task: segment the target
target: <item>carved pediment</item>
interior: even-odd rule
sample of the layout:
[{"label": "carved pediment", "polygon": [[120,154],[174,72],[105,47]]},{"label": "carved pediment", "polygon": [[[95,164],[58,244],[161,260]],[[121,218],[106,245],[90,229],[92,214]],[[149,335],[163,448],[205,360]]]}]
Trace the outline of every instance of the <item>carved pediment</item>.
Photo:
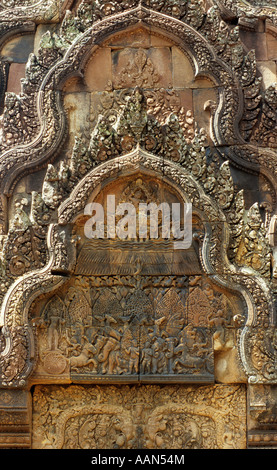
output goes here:
[{"label": "carved pediment", "polygon": [[[108,116],[100,115],[97,123],[91,135],[89,144],[86,149],[81,141],[76,140],[71,160],[70,168],[72,173],[72,177],[76,178],[78,174],[86,172],[93,166],[109,159],[132,151],[138,146],[147,151],[158,155],[162,158],[168,158],[174,161],[179,162],[183,161],[188,150],[188,146],[197,135],[197,130],[191,125],[191,133],[186,135],[186,127],[182,127],[177,116],[173,113],[169,114],[164,124],[150,114],[147,105],[147,94],[138,88],[137,88],[127,97],[125,105],[119,113],[115,123],[111,124]],[[199,142],[204,142],[206,137],[203,130],[199,136]]]},{"label": "carved pediment", "polygon": [[[277,23],[276,0],[161,0],[0,0],[0,408],[0,446],[62,448],[216,448],[245,447],[248,432],[248,445],[276,446],[276,277],[277,130],[276,51]],[[176,217],[175,208],[190,207]]]},{"label": "carved pediment", "polygon": [[[204,272],[211,274],[208,269],[215,269],[220,279],[222,268],[216,259],[220,252],[215,252],[213,260],[209,261],[208,246],[204,244],[201,251],[201,242],[209,232],[211,237],[213,220],[226,220],[220,209],[215,219],[203,208],[213,204],[206,196],[201,196],[200,184],[188,175],[183,179],[184,189],[182,193],[165,178],[166,171],[164,161],[161,168],[163,180],[157,179],[159,157],[154,157],[138,148],[132,153],[114,160],[121,159],[136,173],[126,177],[126,168],[123,164],[123,176],[112,181],[108,180],[99,193],[94,193],[94,201],[105,204],[106,196],[113,193],[116,202],[132,202],[134,208],[138,208],[138,202],[161,201],[163,196],[169,203],[182,200],[189,201],[193,196],[194,208],[193,230],[198,234],[198,244],[195,240],[191,247],[183,250],[175,250],[172,240],[152,239],[99,239],[89,240],[83,235],[86,217],[77,215],[91,197],[90,174],[83,179],[88,192],[85,197],[81,185],[77,186],[83,199],[75,196],[60,208],[60,219],[65,224],[75,219],[74,236],[77,241],[75,266],[70,275],[71,281],[66,281],[62,290],[67,313],[62,317],[66,320],[59,325],[59,337],[54,351],[45,350],[51,329],[43,319],[38,334],[38,363],[31,380],[39,381],[41,376],[97,383],[170,382],[214,382],[214,359],[213,338],[216,332],[219,336],[217,340],[218,344],[226,344],[220,328],[227,326],[232,329],[236,327],[235,312],[239,305],[243,316],[246,307],[240,293],[234,291],[229,297],[214,288],[208,278],[202,286]],[[34,303],[32,309],[36,322],[41,323],[38,304]],[[172,169],[176,184],[175,163],[167,162]],[[156,177],[151,176],[151,161],[155,166]],[[51,369],[50,360],[55,352],[55,360]],[[108,173],[112,161],[104,164]],[[98,170],[96,166],[91,175],[96,175]],[[211,218],[210,223],[206,218],[208,213]],[[213,235],[215,241],[218,235],[215,231]],[[54,363],[60,364],[60,368],[55,368]],[[103,181],[103,166],[100,177]]]}]

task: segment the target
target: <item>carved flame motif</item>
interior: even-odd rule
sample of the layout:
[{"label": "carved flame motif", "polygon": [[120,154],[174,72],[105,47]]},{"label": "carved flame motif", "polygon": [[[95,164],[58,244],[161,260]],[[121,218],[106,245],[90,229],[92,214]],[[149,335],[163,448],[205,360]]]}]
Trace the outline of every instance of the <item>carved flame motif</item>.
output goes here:
[{"label": "carved flame motif", "polygon": [[185,313],[185,308],[183,304],[175,290],[169,289],[162,299],[158,304],[156,310],[156,321],[160,323],[163,322],[163,328],[169,336],[174,336],[178,334],[182,329],[184,325],[186,320]]},{"label": "carved flame motif", "polygon": [[211,305],[208,298],[200,287],[195,287],[189,295],[187,301],[188,321],[198,326],[208,326],[208,317],[211,312]]}]

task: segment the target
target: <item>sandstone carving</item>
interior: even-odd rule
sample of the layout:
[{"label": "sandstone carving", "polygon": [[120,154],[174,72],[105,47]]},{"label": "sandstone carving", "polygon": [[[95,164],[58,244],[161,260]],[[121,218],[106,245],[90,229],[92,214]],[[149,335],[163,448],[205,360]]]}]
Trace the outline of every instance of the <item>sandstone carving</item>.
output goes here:
[{"label": "sandstone carving", "polygon": [[[245,410],[241,386],[229,386],[223,393],[222,386],[216,386],[211,389],[204,387],[197,389],[180,386],[176,389],[169,386],[162,389],[157,386],[145,386],[137,388],[118,387],[108,388],[108,394],[93,388],[71,386],[68,390],[51,386],[51,395],[46,386],[38,388],[34,400],[34,417],[33,424],[36,430],[34,448],[78,449],[131,449],[143,448],[150,449],[216,449],[220,448],[229,449],[244,447]],[[62,405],[57,409],[57,399],[59,392]],[[225,416],[226,408],[230,411],[227,421]],[[56,417],[55,424],[51,416],[54,412]],[[240,415],[240,425],[235,421]],[[144,402],[150,402],[145,410]],[[48,423],[45,428],[43,421]]]},{"label": "sandstone carving", "polygon": [[[277,1],[211,0],[131,0],[118,2],[111,0],[46,0],[0,0],[0,426],[0,448],[99,449],[216,449],[276,446],[276,248],[277,175],[276,170],[276,99]],[[116,205],[133,205],[133,219],[144,225],[126,236],[126,213],[118,212],[96,223],[90,210],[95,203],[107,211],[109,194]],[[191,246],[175,249],[184,215],[180,216],[178,233],[172,217],[174,204],[192,206]],[[166,217],[159,211],[154,238],[148,212],[140,213],[140,205],[161,207],[164,202],[170,209]],[[100,227],[100,238],[86,235],[94,226]],[[111,231],[111,217],[118,230]]]}]

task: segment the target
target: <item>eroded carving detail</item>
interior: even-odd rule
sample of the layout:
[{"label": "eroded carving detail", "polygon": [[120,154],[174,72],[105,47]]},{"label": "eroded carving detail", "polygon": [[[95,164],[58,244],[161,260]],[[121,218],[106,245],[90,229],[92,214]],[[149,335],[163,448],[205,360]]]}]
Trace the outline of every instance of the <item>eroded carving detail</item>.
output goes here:
[{"label": "eroded carving detail", "polygon": [[[73,386],[66,389],[61,387],[51,387],[51,394],[46,386],[36,388],[34,399],[34,410],[35,448],[95,448],[120,448],[124,449],[133,448],[160,449],[164,448],[187,449],[245,448],[245,414],[244,391],[242,386],[185,388],[181,386],[160,388],[156,386],[126,387],[113,387],[101,388]],[[226,419],[226,408],[231,411]],[[55,412],[55,423],[51,413]]]},{"label": "eroded carving detail", "polygon": [[100,279],[78,278],[76,287],[70,287],[63,300],[56,296],[49,300],[40,317],[33,320],[38,328],[38,340],[41,365],[45,372],[52,375],[59,375],[66,371],[66,363],[70,368],[71,374],[90,377],[92,381],[100,380],[104,376],[126,381],[134,379],[139,380],[161,380],[165,377],[178,381],[178,375],[182,376],[182,381],[211,381],[213,376],[213,364],[212,337],[220,323],[205,317],[211,316],[211,309],[202,312],[203,320],[201,324],[190,303],[191,297],[186,298],[183,290],[186,286],[186,279],[166,276],[161,284],[178,283],[178,291],[171,287],[163,294],[164,288],[158,286],[163,279],[150,277],[138,279],[144,289],[136,287],[130,276],[123,278],[116,276],[113,281],[113,288],[109,288],[111,279],[106,281]]},{"label": "eroded carving detail", "polygon": [[[275,65],[273,58],[267,72],[263,72],[263,48],[271,53],[277,20],[275,2],[215,0],[208,4],[202,0],[134,1],[57,1],[1,0],[0,5],[0,50],[13,35],[29,33],[40,35],[37,25],[58,24],[42,36],[36,53],[29,56],[19,94],[5,91],[10,77],[6,59],[1,57],[0,178],[1,193],[0,210],[0,297],[2,304],[0,319],[0,373],[2,406],[10,397],[8,388],[27,388],[27,383],[84,381],[89,382],[185,381],[190,382],[221,380],[250,381],[253,387],[276,384],[276,335],[274,306],[276,267],[272,259],[274,234],[268,235],[276,209],[276,87],[268,78]],[[227,386],[218,396],[215,388],[194,390],[171,387],[170,396],[159,388],[141,388],[141,395],[128,410],[122,392],[121,403],[111,400],[119,389],[97,390],[99,402],[91,408],[79,407],[76,411],[55,409],[57,435],[43,428],[36,445],[70,448],[110,447],[121,448],[221,448],[246,445],[238,423],[243,415],[234,410],[226,422],[226,404],[242,403],[232,398],[241,389]],[[139,238],[132,244],[83,243],[79,216],[88,200],[110,181],[131,176],[136,174],[124,189],[120,201],[159,201],[154,185],[149,189],[143,178],[160,179],[192,202],[194,211],[194,246],[183,257],[174,255],[158,239],[156,245],[147,242],[148,261],[138,249]],[[122,30],[129,41],[123,47],[131,60],[113,80],[102,83],[98,92],[85,87],[84,80],[87,59],[93,56],[96,45],[105,48],[112,36]],[[171,64],[173,72],[161,88],[161,72],[150,51],[156,48],[157,37],[184,56],[180,64],[189,63],[193,79],[184,88],[171,84],[178,74],[179,61]],[[91,100],[84,123],[76,130],[69,106],[69,128],[73,134],[68,137],[62,87],[72,78],[66,98],[76,103],[71,95],[80,93],[83,102]],[[266,412],[251,429],[249,441],[277,445]],[[5,445],[4,426],[24,422],[6,410],[0,422],[0,446]],[[148,42],[133,46],[130,38],[138,26],[144,30]],[[255,51],[248,47],[249,33],[260,35],[261,41]],[[48,395],[43,402],[42,420],[53,419],[46,409],[52,398]],[[76,393],[94,401],[92,389],[75,388]],[[29,445],[29,437],[20,436],[20,445]],[[123,388],[132,403],[135,393]],[[205,132],[193,119],[204,121]],[[144,402],[151,403],[152,409],[141,409]],[[170,256],[174,258],[172,270],[168,269]],[[246,180],[251,172],[256,184]],[[270,431],[265,439],[262,428]],[[217,410],[213,400],[221,404]]]}]

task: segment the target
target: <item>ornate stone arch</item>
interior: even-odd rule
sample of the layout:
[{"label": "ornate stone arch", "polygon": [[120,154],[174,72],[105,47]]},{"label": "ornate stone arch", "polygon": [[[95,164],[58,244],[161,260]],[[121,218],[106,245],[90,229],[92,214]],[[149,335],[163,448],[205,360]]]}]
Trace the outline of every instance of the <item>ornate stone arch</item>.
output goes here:
[{"label": "ornate stone arch", "polygon": [[[188,171],[173,162],[161,159],[138,148],[132,152],[104,163],[89,172],[76,186],[68,199],[61,204],[58,211],[58,223],[50,226],[48,234],[48,247],[51,259],[45,268],[25,275],[12,285],[5,298],[1,312],[1,325],[6,337],[6,347],[1,359],[3,378],[10,365],[10,360],[14,354],[14,339],[21,332],[25,341],[25,362],[16,368],[14,363],[14,375],[11,381],[3,379],[2,386],[22,386],[33,371],[35,358],[35,341],[33,334],[37,335],[36,324],[29,316],[29,310],[39,296],[54,293],[68,282],[68,276],[74,273],[76,262],[76,246],[77,240],[72,231],[74,224],[83,211],[90,196],[94,190],[94,195],[110,181],[132,175],[143,174],[161,178],[163,182],[168,184],[187,202],[192,202],[194,210],[203,221],[204,231],[200,236],[199,260],[202,270],[213,285],[226,289],[241,299],[241,311],[235,312],[231,321],[240,339],[239,351],[244,371],[247,375],[251,367],[246,353],[245,338],[252,327],[262,321],[261,315],[255,304],[254,295],[260,294],[263,301],[263,321],[272,324],[271,307],[265,296],[263,283],[257,278],[251,277],[251,270],[236,267],[228,261],[227,253],[230,231],[224,212],[212,198],[206,195],[202,187]],[[33,322],[34,328],[29,328]]]},{"label": "ornate stone arch", "polygon": [[[27,143],[19,142],[11,148],[3,151],[0,162],[0,174],[2,201],[2,217],[4,233],[7,229],[7,200],[10,196],[16,183],[25,175],[35,171],[56,159],[65,140],[67,132],[67,122],[61,96],[61,87],[65,80],[71,76],[82,76],[84,66],[93,49],[102,44],[105,39],[117,33],[141,25],[168,37],[190,58],[196,76],[206,76],[221,86],[216,105],[211,104],[211,136],[215,146],[219,148],[223,145],[229,146],[225,156],[237,167],[254,174],[262,173],[276,195],[274,153],[268,149],[261,151],[251,144],[246,144],[241,134],[240,121],[245,118],[249,123],[249,117],[242,114],[246,93],[250,93],[252,85],[244,82],[244,71],[249,59],[254,74],[255,64],[251,57],[246,56],[245,62],[234,72],[227,61],[215,52],[220,46],[210,40],[206,30],[196,29],[188,23],[140,5],[135,8],[111,16],[103,17],[99,22],[88,27],[87,22],[82,30],[74,33],[74,40],[68,43],[67,23],[65,18],[60,41],[66,43],[60,49],[53,47],[53,56],[44,58],[44,51],[41,49],[43,68],[38,63],[36,57],[30,57],[22,87],[23,94],[27,96],[34,95],[34,101],[29,112],[37,114],[38,131]],[[230,109],[235,110],[235,115],[230,113]],[[211,13],[211,23],[214,21]],[[45,74],[45,64],[48,70]]]},{"label": "ornate stone arch", "polygon": [[[276,207],[276,88],[263,84],[254,50],[245,50],[243,37],[260,28],[256,36],[276,35],[276,17],[273,6],[253,7],[243,0],[185,1],[128,0],[121,2],[102,0],[30,1],[0,0],[0,44],[17,35],[34,31],[37,38],[42,33],[36,25],[59,24],[60,29],[42,36],[39,48],[29,57],[20,95],[5,93],[8,64],[0,60],[0,79],[5,97],[4,112],[0,120],[0,280],[0,407],[5,413],[0,428],[0,447],[12,439],[7,430],[14,432],[22,421],[22,435],[13,439],[23,445],[29,445],[24,435],[28,403],[24,401],[34,384],[34,419],[48,413],[48,405],[55,407],[55,395],[67,398],[67,389],[60,385],[78,383],[67,403],[76,411],[62,410],[56,429],[59,435],[50,442],[44,436],[34,444],[61,447],[68,445],[71,426],[78,428],[84,442],[95,424],[101,428],[107,416],[118,433],[112,441],[120,447],[137,445],[132,413],[128,414],[129,435],[124,435],[121,417],[127,398],[138,416],[145,400],[154,404],[144,422],[145,430],[144,445],[163,446],[160,431],[168,438],[179,425],[184,428],[182,447],[193,445],[212,446],[245,445],[244,431],[238,429],[245,416],[243,407],[248,403],[248,429],[252,445],[259,439],[275,445],[275,430],[265,432],[274,413],[276,374]],[[127,242],[88,241],[79,236],[85,225],[84,208],[87,202],[101,201],[112,187],[120,201],[133,197],[137,186],[146,200],[164,195],[171,201],[192,202],[194,235],[192,247],[182,254],[172,251],[169,241],[147,242],[147,251]],[[95,73],[98,54],[105,48],[115,50],[124,34],[134,57],[138,48],[148,59],[159,41],[182,59],[196,80],[182,88],[184,109],[175,104],[173,114],[158,115],[146,100],[155,94],[151,86],[136,90],[133,83],[126,92],[114,82],[104,88],[83,88],[88,72]],[[194,133],[191,139],[182,129],[186,109],[193,109],[199,118],[197,106],[208,113],[202,122],[210,123],[207,141],[196,121],[189,116]],[[106,92],[118,98],[118,120],[109,122],[98,106]],[[80,128],[73,122],[82,105],[72,98],[75,84],[78,91],[90,99]],[[197,101],[197,79],[205,88],[210,82],[213,90],[207,99]],[[181,91],[169,81],[155,81],[155,69],[153,87],[165,85],[167,96]],[[150,46],[135,45],[133,39],[138,31],[144,31]],[[111,396],[107,399],[105,387],[93,387],[98,383],[121,384],[119,388],[108,387]],[[122,383],[145,383],[144,387],[123,387]],[[150,387],[150,383],[167,383],[165,387]],[[82,401],[74,409],[74,401],[78,393]],[[39,392],[41,383],[47,384],[41,396]],[[165,360],[158,355],[162,344]],[[152,361],[154,349],[160,360]],[[86,406],[91,397],[96,405]],[[168,424],[164,423],[162,415],[168,415]],[[198,402],[198,411],[189,401]],[[252,426],[259,426],[256,437]],[[202,382],[208,387],[193,387]],[[203,435],[212,436],[203,443]],[[231,404],[226,422],[226,409]]]},{"label": "ornate stone arch", "polygon": [[[219,98],[219,103],[213,117],[213,137],[218,145],[243,143],[238,130],[238,124],[242,111],[242,96],[238,82],[231,70],[222,60],[217,57],[207,40],[197,31],[183,22],[141,6],[113,16],[105,18],[79,35],[66,51],[62,59],[56,61],[44,76],[38,71],[38,78],[35,84],[36,96],[36,107],[40,124],[40,130],[37,136],[27,145],[20,145],[3,153],[1,158],[4,165],[1,174],[1,179],[4,184],[2,188],[3,194],[9,194],[14,182],[26,172],[31,171],[52,160],[59,150],[64,140],[66,129],[66,119],[62,108],[59,88],[66,79],[74,74],[82,74],[82,69],[93,47],[97,47],[108,37],[131,26],[140,25],[155,29],[170,37],[181,49],[190,54],[195,68],[196,75],[207,75],[220,84],[224,83],[224,87]],[[36,64],[29,63],[27,70],[30,77],[22,87],[27,89],[32,83],[32,76],[35,72]],[[237,110],[237,118],[231,120],[226,113],[226,107],[227,101],[230,108]],[[48,119],[43,118],[48,115]]]}]

